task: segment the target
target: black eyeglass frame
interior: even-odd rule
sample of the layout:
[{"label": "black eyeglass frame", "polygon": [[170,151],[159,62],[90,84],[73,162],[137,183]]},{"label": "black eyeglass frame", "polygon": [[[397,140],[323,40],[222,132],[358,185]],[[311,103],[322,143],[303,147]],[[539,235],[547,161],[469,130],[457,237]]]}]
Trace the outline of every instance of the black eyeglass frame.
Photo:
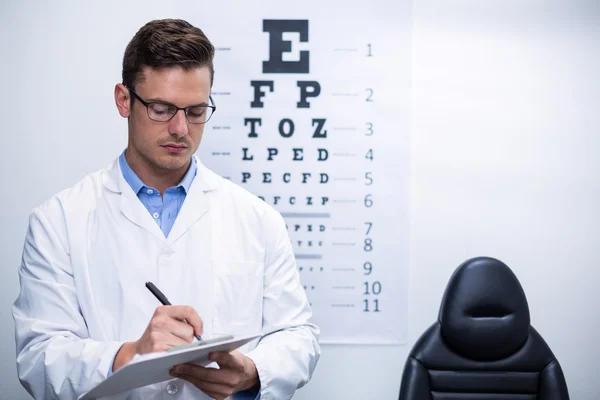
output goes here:
[{"label": "black eyeglass frame", "polygon": [[[186,107],[181,108],[174,105],[161,102],[155,101],[148,102],[143,99],[132,89],[128,88],[129,91],[146,107],[148,116],[152,121],[159,122],[168,122],[176,115],[179,110],[183,110],[187,121],[192,124],[204,124],[208,122],[212,116],[216,111],[216,105],[214,101],[210,95],[209,99],[212,105],[193,105]],[[160,104],[177,109],[174,113],[172,113],[169,119],[164,121],[157,120],[150,117],[150,113],[149,106],[152,104]],[[207,120],[203,122],[193,122],[189,119],[188,114],[190,107],[204,107],[212,109],[211,113]]]}]

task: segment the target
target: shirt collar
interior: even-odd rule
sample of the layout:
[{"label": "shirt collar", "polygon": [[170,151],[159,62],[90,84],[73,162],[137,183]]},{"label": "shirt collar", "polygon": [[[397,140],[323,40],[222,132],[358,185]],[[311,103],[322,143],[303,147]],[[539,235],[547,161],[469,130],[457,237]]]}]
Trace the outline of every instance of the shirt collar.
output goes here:
[{"label": "shirt collar", "polygon": [[189,191],[191,185],[197,172],[197,165],[196,158],[192,155],[190,166],[186,174],[178,186],[182,187],[186,193],[186,195]]},{"label": "shirt collar", "polygon": [[[129,165],[125,158],[126,148],[121,154],[119,158],[120,167],[124,178],[136,194],[145,187],[147,187]],[[190,166],[184,177],[177,187],[182,187],[187,194],[198,169],[196,159],[192,155]]]}]

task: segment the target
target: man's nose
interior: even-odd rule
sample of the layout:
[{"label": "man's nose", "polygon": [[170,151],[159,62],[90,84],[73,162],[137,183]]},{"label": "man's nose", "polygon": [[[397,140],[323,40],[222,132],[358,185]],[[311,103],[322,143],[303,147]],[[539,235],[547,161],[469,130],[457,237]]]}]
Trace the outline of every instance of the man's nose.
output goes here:
[{"label": "man's nose", "polygon": [[177,112],[169,122],[169,134],[176,136],[181,137],[185,136],[188,132],[188,123],[187,118],[185,114],[185,110],[178,110]]}]

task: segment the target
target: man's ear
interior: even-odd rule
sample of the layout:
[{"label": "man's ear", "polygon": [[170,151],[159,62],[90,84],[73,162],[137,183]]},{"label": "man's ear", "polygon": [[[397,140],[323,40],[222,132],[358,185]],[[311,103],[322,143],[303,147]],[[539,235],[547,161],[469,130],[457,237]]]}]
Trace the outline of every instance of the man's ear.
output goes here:
[{"label": "man's ear", "polygon": [[119,83],[115,86],[114,92],[115,102],[120,115],[124,118],[129,118],[131,111],[131,100],[129,91],[123,84]]}]

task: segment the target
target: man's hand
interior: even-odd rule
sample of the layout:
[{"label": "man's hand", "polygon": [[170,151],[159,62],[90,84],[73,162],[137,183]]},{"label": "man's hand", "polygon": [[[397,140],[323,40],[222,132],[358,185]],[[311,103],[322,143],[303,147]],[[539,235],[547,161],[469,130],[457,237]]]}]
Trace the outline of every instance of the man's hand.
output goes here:
[{"label": "man's hand", "polygon": [[171,347],[192,342],[194,333],[202,336],[203,330],[203,323],[201,319],[193,308],[188,306],[161,306],[156,309],[154,314],[141,338],[134,342],[129,342],[124,344],[116,355],[113,365],[113,372],[130,361],[136,354],[142,354],[161,351],[164,351]]},{"label": "man's hand", "polygon": [[253,361],[238,351],[234,351],[230,353],[224,352],[215,352],[209,354],[209,360],[215,362],[219,365],[219,369],[213,368],[208,368],[193,364],[183,364],[173,367],[170,372],[172,376],[183,379],[191,383],[210,397],[219,400],[221,400],[237,392],[252,388],[259,383],[257,370]]}]

